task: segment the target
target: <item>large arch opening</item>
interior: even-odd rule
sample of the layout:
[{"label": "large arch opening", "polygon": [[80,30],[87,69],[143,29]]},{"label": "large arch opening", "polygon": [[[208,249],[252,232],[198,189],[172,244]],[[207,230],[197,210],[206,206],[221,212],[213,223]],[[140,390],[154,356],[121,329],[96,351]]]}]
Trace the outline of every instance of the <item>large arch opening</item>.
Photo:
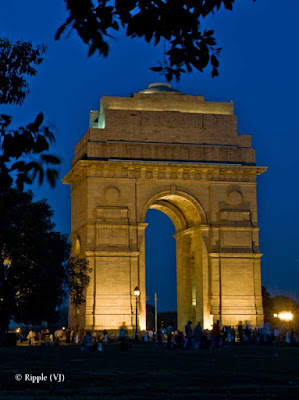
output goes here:
[{"label": "large arch opening", "polygon": [[[206,284],[208,277],[206,273],[207,269],[207,260],[204,255],[206,249],[202,233],[202,227],[207,225],[207,219],[203,209],[199,202],[187,193],[177,191],[174,193],[167,191],[158,194],[152,197],[146,204],[142,212],[143,222],[146,222],[146,214],[148,210],[155,210],[160,211],[170,218],[173,224],[175,232],[174,237],[176,242],[175,246],[176,260],[177,311],[177,318],[178,328],[182,329],[188,320],[192,320],[194,323],[200,321],[205,327],[207,316],[207,306],[204,293]],[[145,266],[147,258],[145,256],[144,261],[144,278],[146,281],[145,271],[150,265]],[[165,284],[165,277],[161,276]],[[154,257],[159,257],[159,254],[155,254]],[[163,223],[162,218],[160,223]]]},{"label": "large arch opening", "polygon": [[145,221],[148,225],[145,232],[145,254],[146,276],[146,287],[147,329],[154,328],[154,312],[155,294],[157,294],[158,304],[158,318],[160,326],[160,321],[164,321],[163,327],[171,320],[176,324],[177,316],[177,289],[176,266],[176,242],[173,236],[175,233],[175,228],[169,217],[165,214],[154,209],[149,209],[146,215]]},{"label": "large arch opening", "polygon": [[143,223],[148,209],[154,209],[164,212],[171,220],[175,227],[176,233],[178,233],[189,228],[203,224],[207,224],[207,218],[203,208],[199,202],[192,196],[185,192],[179,191],[175,191],[175,193],[171,193],[171,191],[165,191],[157,194],[147,201],[142,211],[141,218]]}]

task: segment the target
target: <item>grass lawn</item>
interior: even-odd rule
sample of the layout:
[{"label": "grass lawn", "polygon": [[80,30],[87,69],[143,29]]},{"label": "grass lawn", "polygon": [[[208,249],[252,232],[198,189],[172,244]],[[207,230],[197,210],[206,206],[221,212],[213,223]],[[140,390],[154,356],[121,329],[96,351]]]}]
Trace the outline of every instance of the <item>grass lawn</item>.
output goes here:
[{"label": "grass lawn", "polygon": [[[279,348],[235,345],[218,350],[182,351],[183,350],[172,351],[153,345],[144,345],[140,344],[130,348],[128,352],[121,352],[119,345],[105,345],[103,353],[82,353],[79,346],[64,346],[44,348],[40,347],[28,347],[0,348],[0,398],[8,400],[13,399],[27,400],[44,399],[98,399],[102,400],[149,399],[291,399],[299,399],[299,347],[285,347]],[[48,377],[48,382],[39,383],[24,382],[24,373],[38,375],[42,373]],[[65,382],[49,382],[50,373],[60,373],[65,375]],[[22,374],[22,381],[16,381],[14,374]]]}]

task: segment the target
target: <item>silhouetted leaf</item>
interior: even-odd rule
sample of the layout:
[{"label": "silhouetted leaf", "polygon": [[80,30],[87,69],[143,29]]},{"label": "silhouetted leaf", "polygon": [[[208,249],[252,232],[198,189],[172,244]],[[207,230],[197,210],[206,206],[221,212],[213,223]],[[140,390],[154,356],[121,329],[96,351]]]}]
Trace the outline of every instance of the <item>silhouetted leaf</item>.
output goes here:
[{"label": "silhouetted leaf", "polygon": [[54,134],[50,131],[48,127],[44,127],[43,132],[44,130],[44,136],[49,140],[51,144],[54,144],[55,142],[55,138]]},{"label": "silhouetted leaf", "polygon": [[213,78],[219,75],[218,71],[216,67],[213,67],[212,72],[212,76]]},{"label": "silhouetted leaf", "polygon": [[24,169],[25,163],[24,161],[20,161],[15,163],[11,166],[11,170],[16,170],[14,169],[20,170]]},{"label": "silhouetted leaf", "polygon": [[217,67],[219,66],[219,62],[215,55],[213,53],[211,57],[211,62],[212,66]]},{"label": "silhouetted leaf", "polygon": [[97,49],[97,44],[94,42],[93,41],[89,47],[88,57],[89,56],[90,56],[95,53],[95,52]]},{"label": "silhouetted leaf", "polygon": [[223,0],[225,8],[231,10],[232,10],[232,5],[233,1],[231,0]]},{"label": "silhouetted leaf", "polygon": [[59,40],[59,39],[61,35],[62,34],[69,23],[72,22],[73,18],[73,17],[69,16],[71,17],[67,18],[66,22],[58,29],[55,36],[55,40]]},{"label": "silhouetted leaf", "polygon": [[39,128],[43,121],[43,113],[40,112],[37,116],[34,122],[33,121],[33,125],[36,131],[38,131]]},{"label": "silhouetted leaf", "polygon": [[48,181],[50,183],[51,187],[55,187],[56,181],[58,176],[58,172],[55,169],[47,168],[46,172]]},{"label": "silhouetted leaf", "polygon": [[159,72],[164,68],[162,67],[150,67],[150,70],[157,72]]},{"label": "silhouetted leaf", "polygon": [[4,114],[1,114],[0,116],[0,120],[1,128],[6,128],[10,125],[12,117]]},{"label": "silhouetted leaf", "polygon": [[61,160],[57,157],[53,155],[46,154],[42,154],[41,157],[42,161],[43,161],[47,164],[61,164]]},{"label": "silhouetted leaf", "polygon": [[216,43],[215,39],[211,37],[208,37],[204,39],[205,43],[211,46],[215,45]]},{"label": "silhouetted leaf", "polygon": [[44,172],[42,168],[39,170],[39,176],[38,181],[40,186],[43,182],[44,176]]},{"label": "silhouetted leaf", "polygon": [[49,149],[49,145],[46,139],[43,135],[38,134],[36,138],[36,140],[33,145],[33,147],[32,149],[34,153],[40,153]]}]

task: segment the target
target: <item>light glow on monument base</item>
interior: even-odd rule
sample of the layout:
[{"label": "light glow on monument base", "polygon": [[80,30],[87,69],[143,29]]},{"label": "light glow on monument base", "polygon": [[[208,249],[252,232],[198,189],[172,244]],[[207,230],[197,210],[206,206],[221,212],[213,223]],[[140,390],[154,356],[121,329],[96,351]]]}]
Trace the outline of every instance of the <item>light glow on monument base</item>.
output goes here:
[{"label": "light glow on monument base", "polygon": [[211,314],[210,313],[209,317],[204,319],[204,329],[208,329],[209,330],[213,328],[213,320],[214,316]]},{"label": "light glow on monument base", "polygon": [[139,327],[140,331],[146,331],[146,323],[142,322],[141,322]]}]

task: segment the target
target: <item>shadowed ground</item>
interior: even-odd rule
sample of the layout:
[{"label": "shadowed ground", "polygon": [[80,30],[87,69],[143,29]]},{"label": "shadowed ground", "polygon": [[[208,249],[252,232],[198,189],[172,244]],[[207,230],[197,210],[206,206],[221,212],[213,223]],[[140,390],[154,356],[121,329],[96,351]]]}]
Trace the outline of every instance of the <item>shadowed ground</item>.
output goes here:
[{"label": "shadowed ground", "polygon": [[[156,346],[140,344],[130,348],[128,352],[121,352],[118,345],[105,345],[103,353],[82,353],[79,347],[65,346],[47,348],[35,347],[0,348],[0,399],[85,399],[89,398],[105,400],[150,399],[292,399],[299,399],[299,348],[285,347],[280,348],[236,345],[218,350],[182,351],[170,351]],[[22,381],[15,381],[15,374],[38,374],[43,373],[48,376],[52,373],[61,373],[65,375],[65,383],[52,383],[48,382],[36,384]]]}]

